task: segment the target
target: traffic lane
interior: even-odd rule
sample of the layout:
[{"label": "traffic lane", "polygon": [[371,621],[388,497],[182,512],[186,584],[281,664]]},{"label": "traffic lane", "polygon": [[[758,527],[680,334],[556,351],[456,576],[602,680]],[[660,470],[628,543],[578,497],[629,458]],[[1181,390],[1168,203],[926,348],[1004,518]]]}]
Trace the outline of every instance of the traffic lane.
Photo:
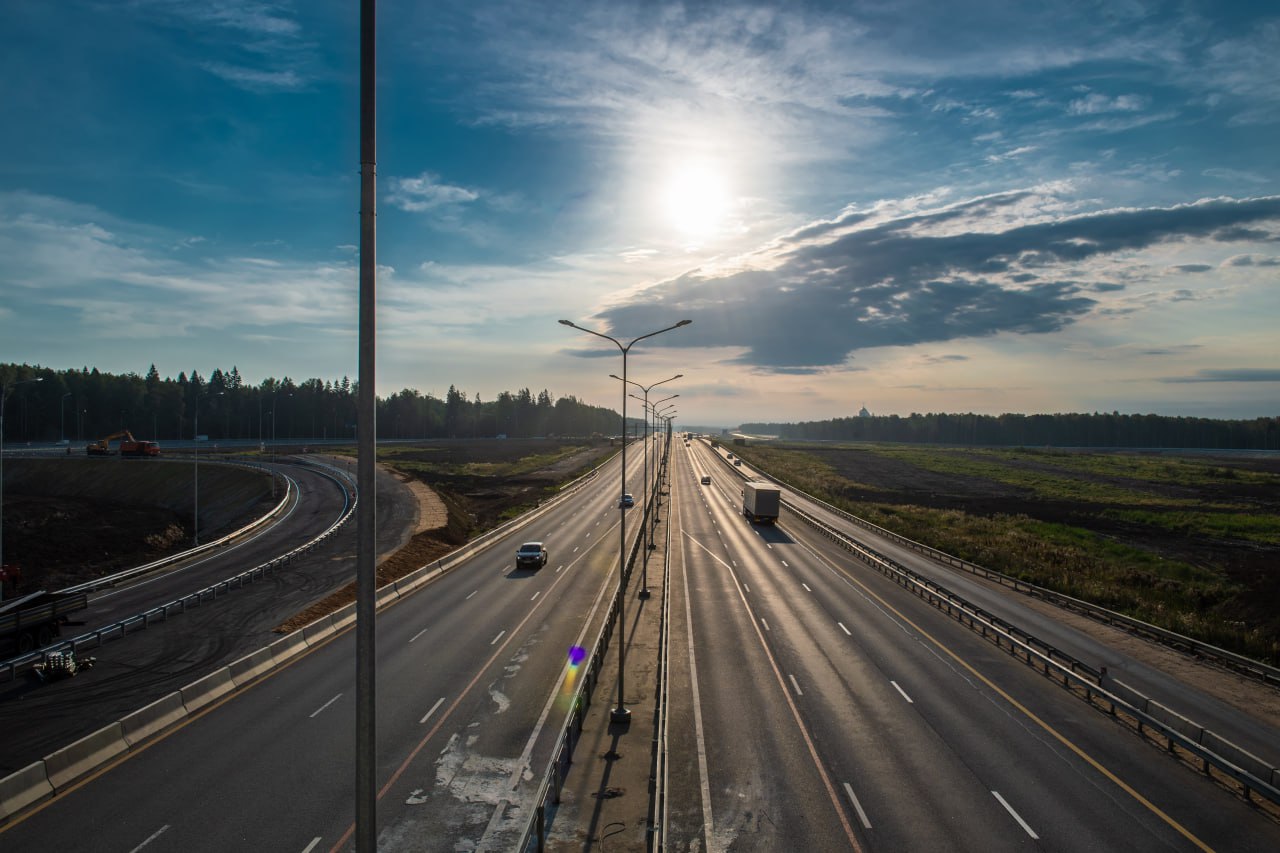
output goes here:
[{"label": "traffic lane", "polygon": [[1263,850],[1280,840],[1274,825],[1258,817],[1249,807],[1199,775],[1171,765],[1169,759],[1059,687],[883,577],[859,566],[806,560],[797,554],[791,561],[797,579],[789,597],[819,610],[809,618],[854,628],[846,642],[860,649],[883,673],[880,690],[899,692],[905,710],[920,716],[991,790],[1017,792],[1018,807],[1002,802],[1002,809],[1017,814],[1042,837],[1088,849],[1132,843],[1138,837],[1173,845],[1186,844],[1185,832],[1214,846],[1233,847],[1244,844]]},{"label": "traffic lane", "polygon": [[[265,849],[289,849],[295,839],[311,832],[336,840],[344,814],[350,814],[348,755],[330,746],[351,739],[354,700],[342,699],[327,705],[336,695],[350,696],[354,637],[349,633],[262,683],[272,685],[272,691],[255,688],[202,719],[199,734],[191,725],[163,741],[170,753],[180,741],[184,749],[152,768],[147,754],[161,755],[160,745],[117,769],[110,777],[121,782],[77,791],[73,823],[84,820],[90,825],[113,826],[112,814],[132,812],[138,790],[165,789],[165,795],[149,810],[153,822],[174,827],[165,834],[176,843],[187,840],[196,848],[229,849],[251,837]],[[428,708],[437,700],[425,686],[468,684],[492,639],[475,628],[492,609],[489,602],[463,591],[474,578],[461,571],[442,577],[430,597],[424,592],[385,612],[379,619],[379,638],[386,636],[390,618],[411,613],[410,602],[428,603],[442,635],[449,637],[450,655],[424,655],[425,644],[413,650],[427,659],[420,677],[403,677],[390,684],[427,691],[415,700],[392,694],[379,706],[380,729],[390,734],[380,738],[379,765],[383,779],[403,760],[404,750],[395,734],[397,721],[386,716],[392,708]],[[211,824],[190,813],[190,803],[206,800],[215,786],[220,807]],[[47,810],[18,828],[56,839]],[[244,816],[234,829],[226,827],[223,815],[230,813]],[[277,810],[288,815],[287,828],[269,820]],[[194,784],[184,770],[198,767],[200,778]],[[283,789],[257,781],[265,778],[279,780]],[[57,801],[62,808],[73,801],[70,794]],[[304,715],[311,722],[297,725]],[[515,726],[527,731],[527,722]]]},{"label": "traffic lane", "polygon": [[853,833],[828,781],[814,758],[814,744],[797,721],[796,710],[724,564],[714,550],[719,534],[699,501],[689,501],[690,511],[681,514],[680,577],[674,579],[684,611],[673,618],[672,657],[684,657],[679,683],[672,681],[672,694],[694,696],[688,708],[673,709],[670,723],[671,753],[700,756],[697,775],[687,761],[674,769],[668,796],[672,803],[701,803],[701,817],[687,809],[672,813],[672,839],[679,849],[697,849],[705,838],[707,849],[856,849]]},{"label": "traffic lane", "polygon": [[855,525],[839,516],[788,491],[786,500],[804,500],[805,508],[874,550],[946,587],[975,605],[1006,620],[1065,653],[1096,667],[1106,667],[1110,676],[1177,710],[1213,732],[1262,757],[1280,763],[1280,730],[1250,713],[1251,709],[1231,705],[1180,679],[1177,671],[1167,672],[1137,660],[1093,635],[1082,632],[1027,605],[1020,594],[962,571],[948,567],[898,543]]}]

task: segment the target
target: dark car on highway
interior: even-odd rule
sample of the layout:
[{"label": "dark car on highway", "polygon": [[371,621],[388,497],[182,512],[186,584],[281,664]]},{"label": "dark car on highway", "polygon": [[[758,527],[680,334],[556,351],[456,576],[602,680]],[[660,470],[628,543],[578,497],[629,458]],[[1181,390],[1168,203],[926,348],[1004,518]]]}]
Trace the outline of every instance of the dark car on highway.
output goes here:
[{"label": "dark car on highway", "polygon": [[539,569],[546,564],[548,557],[547,551],[542,542],[535,541],[522,544],[516,553],[516,568],[521,569]]},{"label": "dark car on highway", "polygon": [[631,493],[624,493],[618,505],[623,508],[629,508],[634,506],[634,499]]}]

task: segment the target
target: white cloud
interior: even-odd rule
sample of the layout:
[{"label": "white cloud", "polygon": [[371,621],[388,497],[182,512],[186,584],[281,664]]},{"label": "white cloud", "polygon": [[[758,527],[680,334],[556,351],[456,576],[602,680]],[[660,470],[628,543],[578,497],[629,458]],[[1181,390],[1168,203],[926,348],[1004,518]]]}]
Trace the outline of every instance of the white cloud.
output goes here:
[{"label": "white cloud", "polygon": [[1130,94],[1111,97],[1098,93],[1091,93],[1084,98],[1073,101],[1068,105],[1068,113],[1072,115],[1093,115],[1102,113],[1123,112],[1136,112],[1144,110],[1149,105],[1149,99],[1143,96]]},{"label": "white cloud", "polygon": [[393,179],[391,182],[392,188],[385,199],[389,204],[407,212],[423,212],[449,206],[469,203],[481,198],[478,191],[459,186],[441,183],[437,175],[425,172],[416,177]]}]

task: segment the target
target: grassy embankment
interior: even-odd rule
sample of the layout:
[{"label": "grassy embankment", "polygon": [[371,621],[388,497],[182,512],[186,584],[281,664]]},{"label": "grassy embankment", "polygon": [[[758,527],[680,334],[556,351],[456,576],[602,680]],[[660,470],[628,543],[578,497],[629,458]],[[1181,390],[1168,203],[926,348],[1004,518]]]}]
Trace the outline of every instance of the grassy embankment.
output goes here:
[{"label": "grassy embankment", "polygon": [[[1210,460],[1030,450],[984,450],[863,445],[838,454],[826,446],[819,456],[804,447],[749,446],[741,449],[748,460],[781,479],[887,529],[994,570],[1089,601],[1202,640],[1268,661],[1280,660],[1280,618],[1274,605],[1277,583],[1270,571],[1256,569],[1259,553],[1280,551],[1280,515],[1273,510],[1280,497],[1280,476]],[[974,484],[990,484],[981,512],[966,511],[963,494],[941,508],[938,494],[911,494],[912,472],[928,475],[933,490],[951,483],[976,495]],[[991,494],[1003,495],[1007,511],[991,511]],[[1239,564],[1242,556],[1254,566],[1252,571],[1227,570]],[[885,462],[895,466],[893,482],[885,482]]]}]

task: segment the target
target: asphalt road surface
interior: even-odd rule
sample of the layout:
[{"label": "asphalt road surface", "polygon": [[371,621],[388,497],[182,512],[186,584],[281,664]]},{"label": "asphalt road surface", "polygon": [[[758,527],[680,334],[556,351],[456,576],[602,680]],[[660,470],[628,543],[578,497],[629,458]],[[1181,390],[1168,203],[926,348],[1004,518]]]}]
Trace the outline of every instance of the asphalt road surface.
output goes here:
[{"label": "asphalt road surface", "polygon": [[[777,527],[752,527],[740,514],[740,479],[697,445],[679,456],[672,475],[680,511],[679,549],[673,548],[671,760],[669,850],[1083,850],[1280,850],[1280,829],[1249,805],[1177,763],[1005,653],[785,517]],[[698,485],[703,472],[713,475],[712,486]]]}]

